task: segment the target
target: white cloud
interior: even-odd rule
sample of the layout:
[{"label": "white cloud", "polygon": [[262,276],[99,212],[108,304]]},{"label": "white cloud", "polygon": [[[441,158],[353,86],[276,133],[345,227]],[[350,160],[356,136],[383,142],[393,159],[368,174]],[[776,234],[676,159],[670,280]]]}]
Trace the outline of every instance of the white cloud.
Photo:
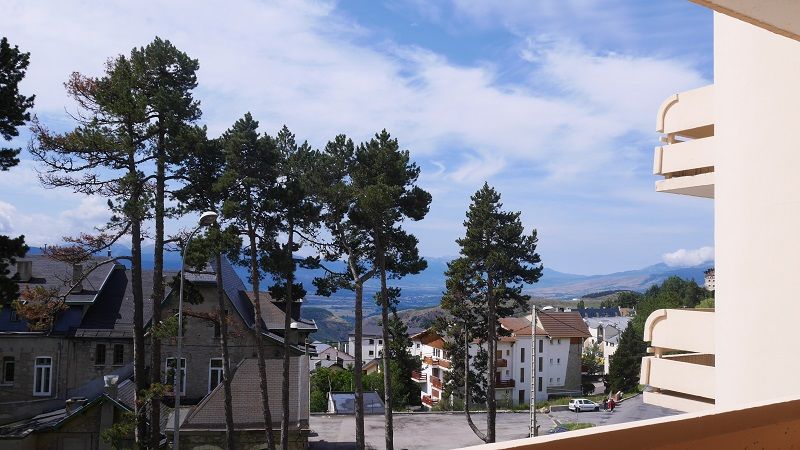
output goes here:
[{"label": "white cloud", "polygon": [[690,250],[684,249],[680,249],[670,253],[666,253],[662,255],[664,263],[673,267],[693,267],[714,260],[714,247],[708,246]]}]

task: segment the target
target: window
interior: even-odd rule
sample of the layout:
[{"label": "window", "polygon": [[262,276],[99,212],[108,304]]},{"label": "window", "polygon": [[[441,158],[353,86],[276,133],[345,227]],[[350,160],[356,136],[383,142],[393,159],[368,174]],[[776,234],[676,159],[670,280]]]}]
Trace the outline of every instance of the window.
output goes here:
[{"label": "window", "polygon": [[540,393],[542,391],[543,383],[543,379],[542,377],[538,377],[538,386],[537,388]]},{"label": "window", "polygon": [[374,356],[374,351],[371,350],[368,352],[369,356]]},{"label": "window", "polygon": [[524,368],[520,368],[520,375],[519,379],[520,383],[523,383],[525,380],[524,372]]},{"label": "window", "polygon": [[543,357],[539,357],[538,360],[538,367],[541,369],[543,366]]},{"label": "window", "polygon": [[520,362],[525,362],[525,348],[523,347],[521,348],[520,349]]},{"label": "window", "polygon": [[558,377],[556,381],[558,383],[560,383],[560,377]]},{"label": "window", "polygon": [[441,350],[437,348],[434,348],[433,351],[433,355],[438,358],[439,357],[441,357]]},{"label": "window", "polygon": [[419,349],[420,347],[420,343],[416,343],[416,348]]},{"label": "window", "polygon": [[35,357],[34,376],[34,384],[33,395],[38,396],[47,396],[51,394],[51,386],[52,358],[45,356]]},{"label": "window", "polygon": [[96,345],[95,356],[95,365],[105,365],[106,355],[106,348],[105,344],[98,344]]},{"label": "window", "polygon": [[518,402],[520,405],[525,403],[525,391],[521,389],[521,390],[518,391]]},{"label": "window", "polygon": [[549,361],[549,362],[552,366],[553,362],[553,358],[550,358]]},{"label": "window", "polygon": [[540,353],[543,352],[543,345],[544,341],[543,340],[539,340],[539,348],[538,350]]},{"label": "window", "polygon": [[[172,385],[174,386],[175,382],[175,373],[176,365],[174,356],[166,359],[165,384]],[[185,394],[186,386],[186,359],[181,357],[180,366],[180,388],[181,394]]]},{"label": "window", "polygon": [[561,342],[561,339],[559,339],[561,338],[557,339],[557,344],[559,344],[560,346]]},{"label": "window", "polygon": [[210,392],[222,381],[223,375],[223,362],[222,358],[211,358],[209,365],[209,381],[208,392]]},{"label": "window", "polygon": [[557,364],[560,364],[560,358],[557,358]]},{"label": "window", "polygon": [[510,356],[510,351],[508,348],[506,351],[506,356]]},{"label": "window", "polygon": [[330,360],[330,354],[326,354],[326,360]]},{"label": "window", "polygon": [[374,345],[374,339],[369,339],[369,345]]},{"label": "window", "polygon": [[215,322],[214,323],[213,325],[214,329],[214,338],[220,338],[221,336],[221,328],[219,323]]},{"label": "window", "polygon": [[552,383],[553,382],[553,378],[551,376],[549,379],[549,383]]},{"label": "window", "polygon": [[114,344],[113,365],[124,365],[124,360],[125,348],[124,344]]},{"label": "window", "polygon": [[383,343],[383,342],[380,338],[378,341],[379,346],[380,345],[384,344]]},{"label": "window", "polygon": [[3,358],[2,365],[2,379],[0,379],[0,384],[14,384],[15,368],[15,361],[14,357],[7,356]]}]

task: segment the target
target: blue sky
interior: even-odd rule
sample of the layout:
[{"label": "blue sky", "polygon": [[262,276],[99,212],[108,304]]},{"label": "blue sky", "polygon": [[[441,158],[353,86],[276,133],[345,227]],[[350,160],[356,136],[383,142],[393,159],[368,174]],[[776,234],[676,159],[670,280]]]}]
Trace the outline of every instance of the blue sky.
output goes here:
[{"label": "blue sky", "polygon": [[[274,133],[283,125],[318,147],[340,132],[359,141],[386,127],[422,168],[421,184],[435,197],[427,220],[407,226],[419,236],[423,255],[454,256],[470,195],[487,181],[501,191],[506,208],[521,211],[525,226],[538,229],[543,263],[552,269],[583,274],[604,273],[640,267],[662,261],[675,265],[699,264],[713,257],[713,201],[655,193],[652,169],[656,109],[667,95],[712,83],[712,14],[691,2],[552,0],[384,0],[263,2],[250,0],[219,2],[80,2],[31,2],[11,0],[4,7],[0,28],[11,41],[31,53],[31,66],[22,90],[37,95],[35,113],[53,130],[68,130],[75,106],[66,96],[62,85],[72,71],[99,76],[106,58],[148,43],[158,34],[200,61],[198,97],[211,135],[217,135],[250,110],[265,132]],[[28,160],[0,178],[0,233],[24,233],[33,245],[57,242],[61,236],[90,229],[108,218],[104,200],[39,187],[35,162]],[[191,222],[187,219],[169,225],[175,231]],[[27,135],[12,144],[27,146]]]}]

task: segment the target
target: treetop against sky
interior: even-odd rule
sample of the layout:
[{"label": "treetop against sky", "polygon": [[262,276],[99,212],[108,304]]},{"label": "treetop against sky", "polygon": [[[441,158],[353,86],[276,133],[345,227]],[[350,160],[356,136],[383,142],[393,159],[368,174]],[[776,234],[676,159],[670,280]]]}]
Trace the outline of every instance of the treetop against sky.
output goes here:
[{"label": "treetop against sky", "polygon": [[[506,209],[522,211],[525,227],[538,229],[540,254],[547,267],[575,273],[603,273],[643,266],[662,260],[675,265],[703,262],[713,256],[713,202],[655,193],[651,172],[657,107],[669,94],[712,83],[712,13],[689,2],[619,2],[591,5],[578,1],[488,1],[452,0],[433,4],[411,0],[334,2],[330,1],[261,2],[244,0],[221,3],[169,2],[101,3],[90,12],[72,2],[38,3],[11,0],[4,8],[0,28],[10,40],[32,56],[20,91],[37,97],[33,112],[54,131],[68,130],[76,106],[69,101],[63,85],[73,71],[98,76],[106,59],[149,43],[158,35],[199,61],[197,97],[212,138],[249,110],[260,123],[260,131],[275,135],[283,125],[316,148],[342,132],[361,142],[386,127],[422,169],[419,184],[434,196],[427,219],[407,225],[419,238],[422,255],[454,256],[469,198],[486,180],[501,192]],[[22,151],[22,163],[0,180],[0,234],[25,234],[30,245],[42,245],[106,222],[108,215],[105,199],[40,188],[31,156]],[[26,148],[30,135],[22,129],[10,146]],[[194,218],[170,222],[168,232],[188,225]]]}]

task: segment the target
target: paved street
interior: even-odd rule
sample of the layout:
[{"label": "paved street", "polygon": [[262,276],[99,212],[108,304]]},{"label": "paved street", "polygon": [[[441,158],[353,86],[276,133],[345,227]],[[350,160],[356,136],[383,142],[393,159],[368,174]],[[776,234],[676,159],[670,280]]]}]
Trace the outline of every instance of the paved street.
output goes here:
[{"label": "paved street", "polygon": [[[395,414],[395,449],[412,449],[443,450],[481,444],[469,427],[463,414],[420,414]],[[355,422],[353,416],[325,416],[313,415],[311,419],[312,436],[310,438],[312,449],[354,449]],[[623,403],[612,412],[585,412],[578,415],[579,421],[604,425],[673,415],[679,412],[643,404],[640,395]],[[500,413],[497,418],[497,438],[501,441],[528,437],[528,423],[529,417],[527,413]],[[365,423],[367,447],[377,449],[384,449],[383,416],[367,416]],[[546,432],[555,425],[553,419],[563,422],[575,422],[575,412],[564,411],[552,413],[551,418],[544,414],[539,414],[542,433]],[[485,414],[473,414],[475,422],[480,429],[485,429]]]}]

